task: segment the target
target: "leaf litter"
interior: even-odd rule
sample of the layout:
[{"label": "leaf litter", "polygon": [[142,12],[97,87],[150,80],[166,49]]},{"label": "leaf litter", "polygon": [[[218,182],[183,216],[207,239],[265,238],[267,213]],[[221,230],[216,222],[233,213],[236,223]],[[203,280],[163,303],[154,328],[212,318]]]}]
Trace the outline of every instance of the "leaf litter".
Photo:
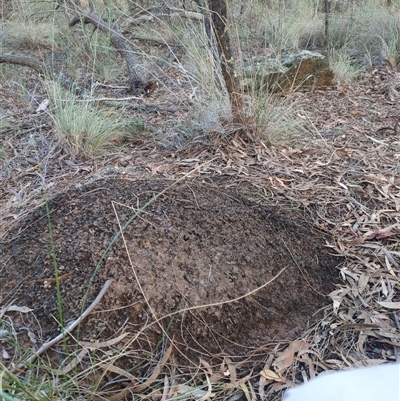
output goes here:
[{"label": "leaf litter", "polygon": [[[229,143],[217,136],[209,147],[204,149],[194,142],[192,147],[174,152],[173,158],[167,150],[157,163],[153,157],[161,151],[143,147],[134,155],[131,162],[135,169],[116,166],[112,171],[92,166],[89,172],[82,169],[79,176],[61,171],[49,183],[55,187],[110,174],[153,177],[161,174],[171,179],[177,179],[205,161],[215,159],[196,172],[197,176],[229,175],[250,188],[255,187],[275,204],[290,204],[303,210],[315,227],[331,235],[332,241],[325,245],[346,259],[340,270],[342,281],[330,295],[331,304],[324,309],[324,318],[291,342],[276,344],[275,349],[254,354],[255,360],[266,363],[245,382],[246,388],[254,390],[257,381],[262,401],[279,399],[282,389],[309,379],[323,371],[373,365],[389,361],[399,361],[400,329],[399,321],[400,299],[399,295],[400,233],[400,142],[397,130],[398,106],[395,101],[389,101],[382,92],[381,77],[384,72],[374,70],[355,88],[345,87],[330,91],[296,95],[296,106],[303,121],[313,121],[309,131],[318,133],[316,140],[299,143],[268,146],[262,142],[250,144],[238,139]],[[28,196],[15,196],[10,203],[7,193],[13,185],[12,175],[7,172],[7,190],[3,187],[1,222],[5,233],[11,226],[10,221],[20,219],[27,211],[32,200],[37,206],[41,201],[38,182]],[[224,368],[219,380],[209,385],[199,375],[195,382],[218,388],[224,387],[224,381],[241,371],[241,363],[234,361]],[[153,385],[169,357],[168,350],[149,379]],[[168,399],[174,396],[173,373],[168,386],[165,378],[160,380],[169,396],[162,397]],[[240,396],[253,397],[251,391],[241,389]],[[196,398],[211,397],[215,394],[200,392]],[[207,371],[214,368],[206,361],[202,361]],[[18,306],[21,313],[28,313],[27,306]],[[7,308],[2,308],[2,314],[7,315]],[[229,395],[230,391],[225,388],[222,393]],[[17,187],[28,193],[18,182]],[[22,185],[32,185],[26,179]],[[235,390],[230,399],[235,399]],[[121,399],[118,393],[114,399]]]}]

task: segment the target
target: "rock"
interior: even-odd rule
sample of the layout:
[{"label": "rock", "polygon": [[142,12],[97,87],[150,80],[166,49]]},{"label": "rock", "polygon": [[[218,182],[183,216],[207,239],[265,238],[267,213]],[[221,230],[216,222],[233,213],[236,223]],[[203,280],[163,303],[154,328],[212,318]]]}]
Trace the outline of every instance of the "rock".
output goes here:
[{"label": "rock", "polygon": [[243,85],[248,90],[262,90],[274,92],[299,89],[323,89],[334,84],[334,73],[329,67],[329,63],[326,57],[320,53],[304,50],[297,53],[289,54],[283,57],[281,63],[277,59],[265,60],[260,60],[245,67],[243,75]]}]

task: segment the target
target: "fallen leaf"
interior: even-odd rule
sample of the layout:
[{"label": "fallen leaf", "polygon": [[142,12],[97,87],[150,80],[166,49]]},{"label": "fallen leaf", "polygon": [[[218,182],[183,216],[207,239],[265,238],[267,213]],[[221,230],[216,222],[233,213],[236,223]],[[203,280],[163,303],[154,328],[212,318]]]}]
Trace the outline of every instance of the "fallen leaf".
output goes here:
[{"label": "fallen leaf", "polygon": [[280,371],[292,365],[294,360],[294,356],[296,352],[307,350],[310,346],[305,342],[301,340],[296,340],[291,343],[286,349],[273,363],[273,364],[276,368],[277,371]]},{"label": "fallen leaf", "polygon": [[378,240],[387,238],[392,237],[394,237],[398,235],[396,232],[380,230],[377,230],[364,238],[368,240],[374,239]]},{"label": "fallen leaf", "polygon": [[201,364],[207,369],[207,371],[210,376],[213,376],[213,372],[211,367],[209,363],[202,359],[200,359]]},{"label": "fallen leaf", "polygon": [[83,347],[87,348],[91,350],[94,350],[106,347],[109,347],[118,343],[128,335],[130,334],[129,332],[125,332],[118,337],[104,342],[88,342],[80,341],[79,344]]},{"label": "fallen leaf", "polygon": [[14,311],[24,313],[28,313],[34,310],[25,306],[20,307],[15,305],[9,305],[11,306],[7,306],[0,309],[0,318],[6,313],[10,311]]},{"label": "fallen leaf", "polygon": [[230,377],[231,383],[235,383],[237,379],[237,376],[235,367],[231,359],[227,357],[225,357],[224,360],[228,368],[228,372],[224,372],[224,375],[228,377]]},{"label": "fallen leaf", "polygon": [[271,380],[277,382],[285,382],[285,380],[283,379],[277,374],[271,370],[269,369],[265,369],[260,372],[260,374],[261,376],[268,380]]},{"label": "fallen leaf", "polygon": [[165,401],[169,398],[168,397],[170,391],[169,380],[167,375],[165,375],[164,381],[164,385],[162,397],[161,397],[160,401]]},{"label": "fallen leaf", "polygon": [[246,383],[240,383],[240,385],[241,389],[242,389],[247,401],[252,401],[252,399],[248,389],[246,385],[244,384]]},{"label": "fallen leaf", "polygon": [[386,308],[391,309],[400,309],[400,302],[393,302],[377,301],[378,304]]}]

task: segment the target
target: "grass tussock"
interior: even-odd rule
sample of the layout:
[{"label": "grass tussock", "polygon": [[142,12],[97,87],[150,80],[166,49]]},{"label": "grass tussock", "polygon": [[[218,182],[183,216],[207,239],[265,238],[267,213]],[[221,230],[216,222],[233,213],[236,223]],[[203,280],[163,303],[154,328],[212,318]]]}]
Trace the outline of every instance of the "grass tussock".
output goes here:
[{"label": "grass tussock", "polygon": [[4,39],[6,46],[18,50],[27,51],[31,52],[43,48],[50,49],[54,47],[55,39],[60,34],[60,30],[52,22],[37,22],[29,20],[25,21],[17,20],[8,24],[5,31],[5,39]]},{"label": "grass tussock", "polygon": [[332,51],[330,58],[330,66],[335,76],[335,80],[338,85],[350,85],[355,82],[361,75],[366,69],[359,63],[358,65],[351,61],[351,56],[344,50],[340,50],[338,51]]},{"label": "grass tussock", "polygon": [[249,110],[248,114],[252,116],[252,120],[254,125],[254,132],[267,143],[272,144],[294,143],[298,146],[308,142],[313,139],[313,134],[305,129],[302,122],[295,118],[297,110],[296,101],[294,96],[280,97],[273,97],[261,92],[259,92],[256,98],[252,97],[252,101],[249,104]]},{"label": "grass tussock", "polygon": [[108,149],[125,135],[125,125],[118,117],[117,113],[113,110],[104,111],[96,103],[80,99],[72,93],[67,91],[62,90],[58,84],[54,84],[49,89],[49,94],[53,104],[51,110],[51,114],[60,143],[67,147],[71,154],[77,156],[92,156],[103,152]]}]

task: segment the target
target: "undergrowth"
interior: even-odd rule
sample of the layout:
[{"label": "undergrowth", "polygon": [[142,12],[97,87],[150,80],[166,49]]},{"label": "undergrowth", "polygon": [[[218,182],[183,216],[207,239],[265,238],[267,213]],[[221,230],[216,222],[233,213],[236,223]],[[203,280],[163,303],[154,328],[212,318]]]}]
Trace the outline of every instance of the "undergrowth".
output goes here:
[{"label": "undergrowth", "polygon": [[[390,8],[381,1],[373,0],[345,5],[332,1],[329,15],[324,14],[323,3],[309,0],[282,1],[272,0],[266,4],[253,0],[247,4],[229,3],[232,20],[229,33],[235,50],[237,76],[242,80],[248,64],[253,58],[266,57],[279,61],[284,54],[306,48],[321,50],[328,55],[338,85],[354,83],[363,71],[379,59],[384,62],[386,58],[397,59],[400,25],[400,18],[393,12],[397,5]],[[155,135],[154,139],[167,146],[179,146],[199,136],[205,138],[218,132],[228,138],[236,128],[231,125],[229,100],[220,71],[218,56],[212,49],[201,19],[194,19],[176,11],[169,20],[156,8],[151,12],[142,14],[146,4],[140,6],[129,0],[124,0],[115,5],[94,2],[96,12],[108,21],[117,21],[115,27],[123,26],[130,44],[142,61],[140,68],[153,78],[162,75],[167,66],[185,79],[188,89],[185,93],[190,109],[190,119],[165,121],[167,135]],[[99,81],[120,83],[123,70],[120,57],[110,43],[108,35],[85,25],[68,30],[65,26],[72,14],[63,12],[46,4],[42,7],[27,0],[13,1],[13,9],[6,22],[6,51],[28,49],[41,55],[53,49],[52,62],[57,66],[64,59],[65,72],[76,80],[89,82],[92,87]],[[59,93],[52,89],[54,124],[60,138],[67,141],[73,155],[92,155],[111,144],[118,137],[120,128],[118,118],[110,117],[114,110],[105,111],[70,94],[63,93],[62,108]],[[281,119],[283,108],[276,100],[268,100],[275,88],[252,90],[249,94],[243,86],[244,97],[250,96],[251,107],[245,110],[245,128],[255,130],[257,138],[262,137],[269,142],[285,137],[278,132],[293,131],[304,133],[301,121],[288,113]],[[132,10],[148,19],[132,27],[123,22],[131,18]],[[182,94],[163,86],[171,99],[180,100]],[[152,50],[151,41],[160,43],[162,51]],[[198,7],[193,4],[189,11],[200,16]],[[328,32],[324,31],[327,18],[329,25]],[[174,55],[168,61],[167,53]],[[180,127],[174,130],[174,124]]]},{"label": "undergrowth", "polygon": [[108,149],[125,135],[125,123],[120,120],[115,110],[110,109],[106,111],[99,108],[98,103],[87,101],[79,98],[71,92],[62,90],[60,86],[55,83],[49,89],[49,95],[52,101],[51,116],[53,120],[59,140],[63,144],[68,147],[70,152],[74,157],[79,156],[91,156],[103,152]]}]

